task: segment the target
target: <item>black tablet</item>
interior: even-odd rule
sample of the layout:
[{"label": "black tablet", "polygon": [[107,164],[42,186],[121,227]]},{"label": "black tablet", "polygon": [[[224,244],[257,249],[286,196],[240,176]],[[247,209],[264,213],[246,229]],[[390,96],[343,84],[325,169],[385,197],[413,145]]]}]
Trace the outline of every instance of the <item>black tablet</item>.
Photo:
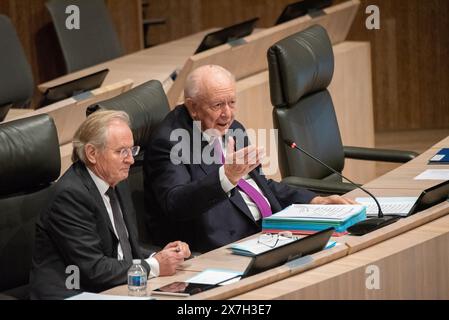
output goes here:
[{"label": "black tablet", "polygon": [[325,8],[332,5],[332,0],[304,0],[289,4],[284,8],[284,9],[274,24],[276,25],[298,18],[307,14],[313,15],[317,15],[316,13]]},{"label": "black tablet", "polygon": [[164,295],[179,296],[184,297],[192,295],[203,292],[210,289],[217,287],[218,285],[195,283],[176,281],[151,291],[151,294],[160,295]]},{"label": "black tablet", "polygon": [[101,86],[105,78],[109,71],[109,69],[104,69],[77,79],[72,80],[49,88],[45,91],[43,98],[39,104],[39,108],[71,97],[97,88]]},{"label": "black tablet", "polygon": [[230,26],[208,34],[204,37],[202,41],[196,50],[194,54],[196,54],[223,44],[237,40],[251,34],[255,28],[255,24],[259,19],[258,17]]}]

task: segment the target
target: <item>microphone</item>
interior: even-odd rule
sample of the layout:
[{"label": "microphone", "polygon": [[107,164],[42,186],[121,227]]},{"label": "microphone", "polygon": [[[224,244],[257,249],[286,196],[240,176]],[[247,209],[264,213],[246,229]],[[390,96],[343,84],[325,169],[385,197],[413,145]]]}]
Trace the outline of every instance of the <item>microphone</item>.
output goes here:
[{"label": "microphone", "polygon": [[379,229],[396,221],[400,219],[400,216],[384,216],[380,205],[378,201],[374,195],[370,192],[364,188],[358,185],[343,175],[339,172],[328,165],[302,148],[298,146],[295,142],[284,138],[284,142],[293,149],[297,149],[325,167],[342,178],[346,180],[354,186],[368,194],[375,202],[377,206],[378,210],[378,218],[369,218],[365,220],[359,222],[353,225],[347,229],[351,234],[358,235],[363,235],[372,231]]}]

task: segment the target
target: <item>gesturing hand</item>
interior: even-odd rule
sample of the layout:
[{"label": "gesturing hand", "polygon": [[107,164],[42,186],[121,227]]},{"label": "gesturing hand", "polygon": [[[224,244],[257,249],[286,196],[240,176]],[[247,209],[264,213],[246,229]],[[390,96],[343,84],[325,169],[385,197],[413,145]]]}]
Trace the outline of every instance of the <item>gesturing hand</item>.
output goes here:
[{"label": "gesturing hand", "polygon": [[234,151],[235,143],[233,138],[229,137],[226,149],[226,154],[224,168],[225,174],[229,180],[232,184],[236,185],[240,179],[246,175],[258,166],[259,166],[263,156],[264,156],[264,152],[263,148],[257,148],[252,145],[248,146],[237,151]]}]

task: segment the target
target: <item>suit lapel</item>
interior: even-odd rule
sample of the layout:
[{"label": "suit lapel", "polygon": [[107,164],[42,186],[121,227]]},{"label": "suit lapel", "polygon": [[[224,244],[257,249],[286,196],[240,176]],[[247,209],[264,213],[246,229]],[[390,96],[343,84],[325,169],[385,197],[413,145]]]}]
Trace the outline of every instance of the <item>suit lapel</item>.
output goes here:
[{"label": "suit lapel", "polygon": [[[207,164],[203,162],[203,159],[201,159],[200,167],[206,175],[210,174],[218,170],[221,165],[221,164],[216,163],[214,162],[210,164]],[[203,153],[205,147],[208,146],[208,142],[206,141],[202,141],[201,144],[201,157]]]},{"label": "suit lapel", "polygon": [[[184,122],[183,127],[188,130],[192,138],[190,142],[190,146],[192,151],[191,163],[193,163],[193,154],[195,151],[193,147],[193,139],[199,136],[201,140],[201,155],[199,155],[201,159],[199,166],[206,175],[210,174],[217,171],[221,165],[216,163],[208,164],[204,163],[201,157],[204,149],[208,144],[208,142],[203,140],[203,136],[199,129],[193,123],[193,121],[187,111],[185,105],[181,111],[181,115],[183,115],[180,120]],[[254,218],[239,191],[237,188],[233,188],[230,199],[233,204],[252,221],[255,223],[257,223]],[[230,127],[231,130],[238,128],[235,122]],[[245,145],[248,145],[247,138],[245,140]],[[197,130],[194,135],[193,130]]]},{"label": "suit lapel", "polygon": [[250,219],[255,223],[257,223],[256,222],[248,207],[240,193],[238,188],[234,188],[232,191],[232,195],[230,198],[231,202],[239,209]]},{"label": "suit lapel", "polygon": [[118,240],[117,236],[116,236],[110,219],[102,197],[99,191],[94,182],[90,176],[84,164],[80,163],[75,164],[77,171],[81,177],[83,182],[98,205],[99,210],[100,214],[107,224],[110,231],[117,240]]}]

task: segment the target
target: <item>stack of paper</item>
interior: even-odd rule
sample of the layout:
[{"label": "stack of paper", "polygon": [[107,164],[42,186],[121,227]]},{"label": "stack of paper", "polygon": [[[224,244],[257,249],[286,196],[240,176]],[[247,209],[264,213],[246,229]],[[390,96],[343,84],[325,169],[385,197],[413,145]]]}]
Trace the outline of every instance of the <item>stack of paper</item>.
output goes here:
[{"label": "stack of paper", "polygon": [[[289,237],[279,236],[279,240],[276,241],[272,247],[269,242],[260,241],[260,237],[254,238],[236,243],[232,244],[228,247],[232,252],[233,254],[252,257],[265,252],[282,246],[294,241],[298,239],[297,237]],[[330,240],[326,245],[325,249],[331,248],[337,245],[337,242]]]},{"label": "stack of paper", "polygon": [[[418,197],[377,197],[380,206],[383,214],[391,215],[395,215],[406,216],[410,214],[418,199]],[[360,197],[355,199],[355,201],[367,207],[366,212],[366,216],[378,216],[378,212],[379,210],[373,198],[364,197]]]},{"label": "stack of paper", "polygon": [[313,205],[293,204],[285,209],[264,219],[262,225],[263,232],[278,232],[288,230],[294,233],[301,234],[305,234],[326,229],[330,227],[335,228],[336,235],[345,234],[347,228],[362,220],[366,219],[366,208],[362,205]]}]

